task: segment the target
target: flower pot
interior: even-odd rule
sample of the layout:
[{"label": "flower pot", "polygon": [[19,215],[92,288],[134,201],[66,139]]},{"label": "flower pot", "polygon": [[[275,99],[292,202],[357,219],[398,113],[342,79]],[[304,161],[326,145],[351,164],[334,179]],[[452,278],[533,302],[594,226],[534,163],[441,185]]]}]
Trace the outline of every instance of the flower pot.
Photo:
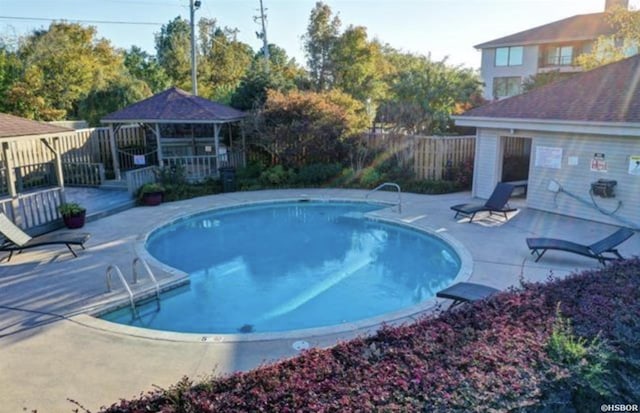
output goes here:
[{"label": "flower pot", "polygon": [[142,197],[142,201],[143,205],[150,206],[154,206],[158,205],[162,202],[163,192],[153,192],[149,193],[145,193]]},{"label": "flower pot", "polygon": [[76,214],[67,216],[63,216],[63,220],[67,228],[71,229],[75,229],[83,227],[85,223],[86,214],[86,210]]}]

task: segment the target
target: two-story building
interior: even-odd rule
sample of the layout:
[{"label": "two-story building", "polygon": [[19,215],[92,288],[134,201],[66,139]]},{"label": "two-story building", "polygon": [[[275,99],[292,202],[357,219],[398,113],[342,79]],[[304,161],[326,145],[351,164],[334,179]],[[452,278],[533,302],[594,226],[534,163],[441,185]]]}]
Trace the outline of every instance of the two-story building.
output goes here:
[{"label": "two-story building", "polygon": [[573,73],[583,71],[576,63],[576,59],[580,54],[591,51],[592,46],[597,37],[613,35],[616,30],[608,21],[606,13],[615,7],[628,8],[628,0],[606,0],[605,12],[577,15],[507,36],[473,46],[482,51],[481,75],[485,84],[484,98],[489,100],[500,99],[522,93],[522,84],[527,77],[540,73],[554,71],[565,73]]}]

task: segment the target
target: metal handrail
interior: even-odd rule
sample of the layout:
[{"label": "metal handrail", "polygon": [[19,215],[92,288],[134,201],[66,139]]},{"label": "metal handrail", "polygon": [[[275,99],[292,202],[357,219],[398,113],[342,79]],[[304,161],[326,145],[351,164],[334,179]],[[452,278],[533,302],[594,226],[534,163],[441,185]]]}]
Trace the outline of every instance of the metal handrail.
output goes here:
[{"label": "metal handrail", "polygon": [[152,281],[154,285],[156,293],[156,297],[159,305],[160,299],[160,289],[159,284],[145,260],[144,260],[139,257],[135,257],[132,262],[132,283],[137,285],[138,279],[137,267],[136,264],[141,263],[147,274]]},{"label": "metal handrail", "polygon": [[124,286],[128,294],[134,317],[137,317],[137,312],[134,297],[132,291],[118,266],[114,264],[109,266],[106,271],[106,281],[108,293],[112,291],[111,280],[111,274],[115,269],[116,273]]},{"label": "metal handrail", "polygon": [[398,213],[401,213],[401,189],[399,185],[395,183],[388,182],[384,182],[386,183],[381,184],[372,190],[368,192],[365,196],[365,199],[368,199],[369,196],[379,190],[387,186],[390,186],[396,188],[398,192],[398,200],[397,204],[398,208]]}]

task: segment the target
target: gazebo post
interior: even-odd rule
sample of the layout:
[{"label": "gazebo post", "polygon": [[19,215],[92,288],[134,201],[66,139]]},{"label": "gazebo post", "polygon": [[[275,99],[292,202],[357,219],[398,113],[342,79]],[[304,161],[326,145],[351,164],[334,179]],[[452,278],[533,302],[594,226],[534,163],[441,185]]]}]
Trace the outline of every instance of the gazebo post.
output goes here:
[{"label": "gazebo post", "polygon": [[218,123],[214,123],[214,145],[215,155],[216,165],[216,169],[219,169],[220,165],[219,164],[219,135],[221,127]]},{"label": "gazebo post", "polygon": [[17,194],[15,183],[15,175],[12,154],[10,150],[10,142],[2,142],[2,149],[5,162],[8,193],[11,198],[12,219],[17,226],[22,226],[23,220],[23,215],[19,213],[19,200]]},{"label": "gazebo post", "polygon": [[244,129],[241,124],[240,127],[242,143],[242,167],[245,167],[246,165],[246,141]]},{"label": "gazebo post", "polygon": [[2,149],[5,162],[6,172],[6,181],[9,194],[10,198],[17,198],[17,193],[15,183],[15,174],[14,170],[13,159],[11,155],[10,146],[9,142],[2,142]]},{"label": "gazebo post", "polygon": [[163,157],[161,143],[161,138],[159,124],[155,123],[154,133],[156,138],[157,148],[157,152],[158,162],[160,167],[163,167]]},{"label": "gazebo post", "polygon": [[45,138],[41,138],[41,142],[53,153],[54,159],[55,170],[56,180],[58,185],[60,189],[60,197],[61,203],[65,203],[64,184],[64,178],[60,153],[58,149],[59,138],[54,136],[53,141],[54,145],[52,146]]},{"label": "gazebo post", "polygon": [[109,126],[109,135],[111,150],[112,159],[115,178],[117,181],[121,180],[121,176],[119,162],[118,158],[117,153],[115,133],[112,122]]}]

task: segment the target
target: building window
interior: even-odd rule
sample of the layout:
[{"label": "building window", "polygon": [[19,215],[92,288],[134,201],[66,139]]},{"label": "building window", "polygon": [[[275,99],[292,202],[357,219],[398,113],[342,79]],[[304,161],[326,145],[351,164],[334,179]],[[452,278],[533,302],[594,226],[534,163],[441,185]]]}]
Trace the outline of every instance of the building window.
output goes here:
[{"label": "building window", "polygon": [[493,79],[493,97],[496,99],[508,97],[516,95],[522,93],[521,78],[519,77],[498,77]]},{"label": "building window", "polygon": [[496,48],[495,53],[495,66],[513,66],[522,65],[523,61],[523,46],[515,46],[513,47],[506,47]]},{"label": "building window", "polygon": [[554,47],[550,47],[547,51],[546,60],[546,65],[553,66],[568,66],[573,64],[574,50],[573,46],[558,46]]}]

